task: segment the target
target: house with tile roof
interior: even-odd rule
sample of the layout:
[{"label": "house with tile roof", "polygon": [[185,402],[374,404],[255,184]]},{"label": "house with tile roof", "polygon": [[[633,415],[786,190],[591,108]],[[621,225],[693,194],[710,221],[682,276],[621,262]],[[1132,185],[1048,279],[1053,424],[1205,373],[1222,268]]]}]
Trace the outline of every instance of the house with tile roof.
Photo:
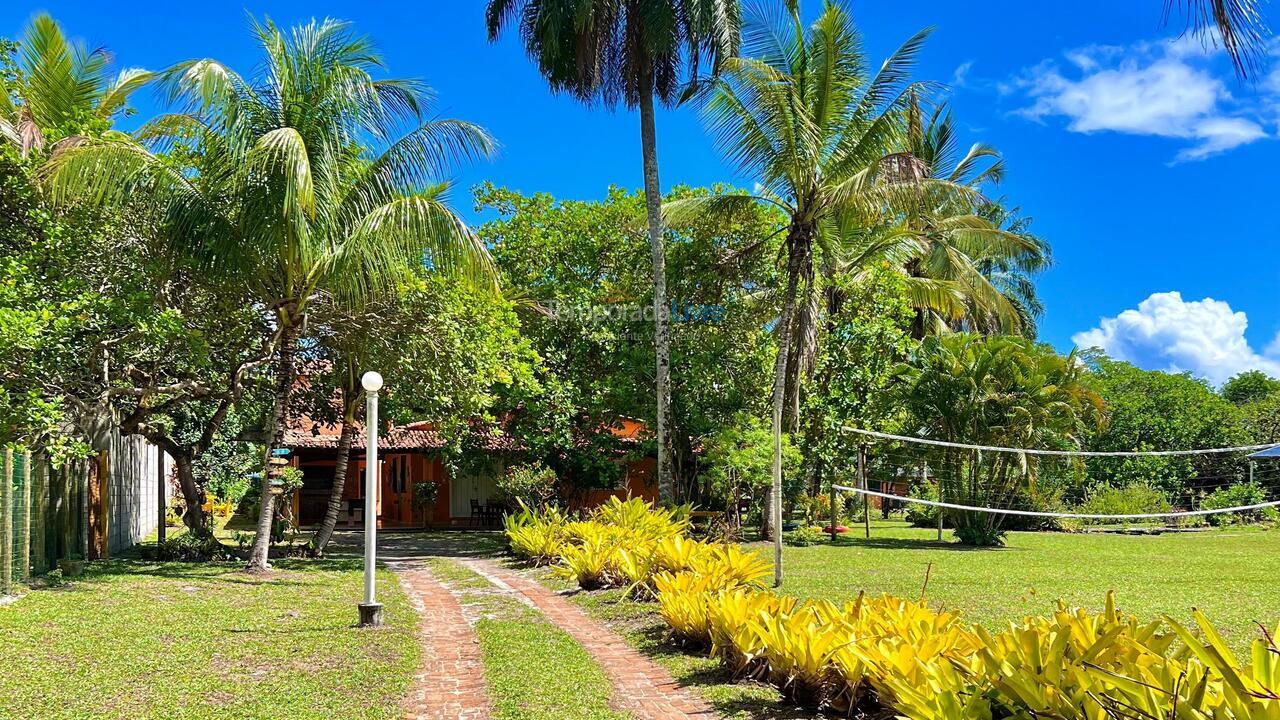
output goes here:
[{"label": "house with tile roof", "polygon": [[[498,524],[503,509],[497,499],[496,481],[508,465],[522,461],[519,442],[496,424],[472,424],[472,447],[488,456],[482,469],[459,477],[449,472],[441,457],[449,442],[432,423],[422,422],[388,427],[379,437],[380,486],[374,499],[380,528],[481,527]],[[290,463],[303,472],[303,486],[294,496],[294,516],[302,528],[319,524],[325,513],[334,477],[341,427],[301,417],[293,421],[286,431],[283,445],[290,451]],[[618,458],[625,466],[619,486],[611,489],[578,490],[566,493],[571,509],[590,508],[615,496],[657,499],[656,461],[653,457]],[[343,503],[337,527],[361,526],[366,499],[363,480],[366,467],[365,436],[362,426],[354,437],[343,490]],[[638,444],[649,433],[643,421],[623,417],[605,430],[624,444]],[[414,486],[425,481],[438,484],[437,503],[428,512],[413,505]]]}]

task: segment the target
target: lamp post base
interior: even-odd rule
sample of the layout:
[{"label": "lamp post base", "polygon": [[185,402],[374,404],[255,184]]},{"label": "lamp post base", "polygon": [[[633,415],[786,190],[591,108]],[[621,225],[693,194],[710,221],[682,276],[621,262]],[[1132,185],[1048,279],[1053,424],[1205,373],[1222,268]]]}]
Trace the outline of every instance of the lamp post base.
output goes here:
[{"label": "lamp post base", "polygon": [[378,627],[382,625],[384,620],[383,605],[380,603],[359,603],[359,610],[360,618],[359,627]]}]

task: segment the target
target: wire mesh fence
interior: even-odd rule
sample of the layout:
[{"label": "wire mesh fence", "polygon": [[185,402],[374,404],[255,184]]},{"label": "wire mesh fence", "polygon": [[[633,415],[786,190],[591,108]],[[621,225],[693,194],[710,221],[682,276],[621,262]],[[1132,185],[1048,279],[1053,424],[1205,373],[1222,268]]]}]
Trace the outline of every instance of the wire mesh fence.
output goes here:
[{"label": "wire mesh fence", "polygon": [[83,462],[74,461],[56,465],[40,454],[6,446],[0,453],[0,595],[13,595],[15,584],[29,582],[32,576],[42,574],[54,568],[60,559],[81,557],[83,546],[87,467]]}]

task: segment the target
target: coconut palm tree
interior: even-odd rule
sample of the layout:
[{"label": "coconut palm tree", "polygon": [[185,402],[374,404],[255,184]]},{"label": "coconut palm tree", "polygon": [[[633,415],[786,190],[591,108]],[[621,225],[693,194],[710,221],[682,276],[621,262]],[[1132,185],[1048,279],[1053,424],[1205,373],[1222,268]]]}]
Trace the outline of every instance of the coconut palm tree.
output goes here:
[{"label": "coconut palm tree", "polygon": [[1183,14],[1189,31],[1202,38],[1206,36],[1220,38],[1225,49],[1232,61],[1238,77],[1244,79],[1258,70],[1261,57],[1265,55],[1271,33],[1259,10],[1260,0],[1164,0],[1164,22],[1168,22],[1175,8]]},{"label": "coconut palm tree", "polygon": [[998,204],[980,195],[984,187],[997,185],[1004,177],[1004,163],[997,150],[983,143],[975,143],[962,155],[951,112],[940,103],[929,114],[924,111],[918,97],[912,97],[906,114],[907,138],[905,157],[914,174],[968,186],[977,194],[972,197],[956,195],[941,198],[938,204],[919,207],[892,231],[916,237],[924,251],[906,265],[910,275],[953,283],[966,305],[961,313],[952,316],[918,304],[915,331],[920,336],[964,328],[986,333],[1033,334],[1039,306],[1030,276],[1047,268],[1051,261],[1048,243],[1026,231],[1025,223],[1014,222]]},{"label": "coconut palm tree", "polygon": [[[463,121],[427,117],[427,88],[419,81],[373,78],[384,66],[371,41],[344,22],[325,20],[282,30],[269,21],[252,26],[263,55],[258,72],[249,78],[214,60],[189,60],[166,70],[161,81],[177,111],[152,120],[132,139],[79,140],[55,153],[45,177],[55,201],[77,199],[147,211],[173,248],[211,275],[246,285],[272,323],[275,360],[274,396],[265,423],[264,479],[282,435],[296,375],[295,356],[311,302],[324,293],[352,306],[394,292],[398,280],[417,265],[480,279],[492,278],[489,254],[449,205],[446,175],[456,161],[490,156],[495,145],[483,129]],[[270,483],[265,481],[249,570],[265,570],[275,502]]]},{"label": "coconut palm tree", "polygon": [[666,294],[665,261],[654,113],[656,101],[669,106],[681,98],[686,78],[696,82],[701,64],[708,63],[713,75],[725,59],[737,54],[740,14],[738,0],[489,0],[485,18],[491,42],[497,39],[506,25],[517,24],[528,53],[555,92],[566,92],[583,101],[639,109],[645,194],[654,283],[658,464],[659,499],[664,505],[673,502],[674,494],[668,437],[670,420],[669,309]]},{"label": "coconut palm tree", "polygon": [[[724,155],[757,183],[757,193],[675,201],[664,209],[673,221],[709,212],[730,212],[745,203],[763,202],[781,208],[789,222],[785,232],[785,283],[776,333],[778,343],[773,394],[775,456],[770,526],[777,541],[781,530],[781,439],[788,382],[795,384],[798,328],[807,333],[817,323],[797,321],[804,308],[813,308],[820,289],[815,262],[833,262],[855,267],[891,258],[904,263],[916,241],[900,234],[875,232],[922,207],[932,207],[955,193],[969,198],[974,193],[964,184],[901,173],[906,132],[905,111],[911,98],[925,89],[909,81],[910,71],[929,31],[914,34],[876,70],[871,69],[850,16],[840,5],[829,1],[807,32],[794,3],[772,15],[763,9],[752,12],[744,28],[744,56],[724,61],[720,78],[704,91],[705,118]],[[914,285],[936,307],[957,307],[953,288],[927,280]],[[775,582],[781,583],[781,562],[775,562]]]},{"label": "coconut palm tree", "polygon": [[135,68],[122,70],[114,78],[109,74],[111,59],[105,48],[89,49],[82,44],[69,41],[58,23],[47,14],[41,13],[31,21],[17,46],[16,73],[8,82],[0,76],[0,138],[16,147],[23,157],[44,148],[47,142],[78,133],[100,133],[109,129],[115,116],[125,110],[130,95],[154,79],[154,73]]}]

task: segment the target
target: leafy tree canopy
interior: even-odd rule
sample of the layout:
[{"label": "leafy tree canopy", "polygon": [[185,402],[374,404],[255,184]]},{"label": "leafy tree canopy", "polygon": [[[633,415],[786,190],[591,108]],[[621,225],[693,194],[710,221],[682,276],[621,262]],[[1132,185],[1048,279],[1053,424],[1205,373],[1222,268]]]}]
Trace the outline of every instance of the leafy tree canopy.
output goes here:
[{"label": "leafy tree canopy", "polygon": [[1273,394],[1280,393],[1280,381],[1259,370],[1250,370],[1238,374],[1227,380],[1221,390],[1221,395],[1225,398],[1238,406],[1246,405],[1264,399]]}]

